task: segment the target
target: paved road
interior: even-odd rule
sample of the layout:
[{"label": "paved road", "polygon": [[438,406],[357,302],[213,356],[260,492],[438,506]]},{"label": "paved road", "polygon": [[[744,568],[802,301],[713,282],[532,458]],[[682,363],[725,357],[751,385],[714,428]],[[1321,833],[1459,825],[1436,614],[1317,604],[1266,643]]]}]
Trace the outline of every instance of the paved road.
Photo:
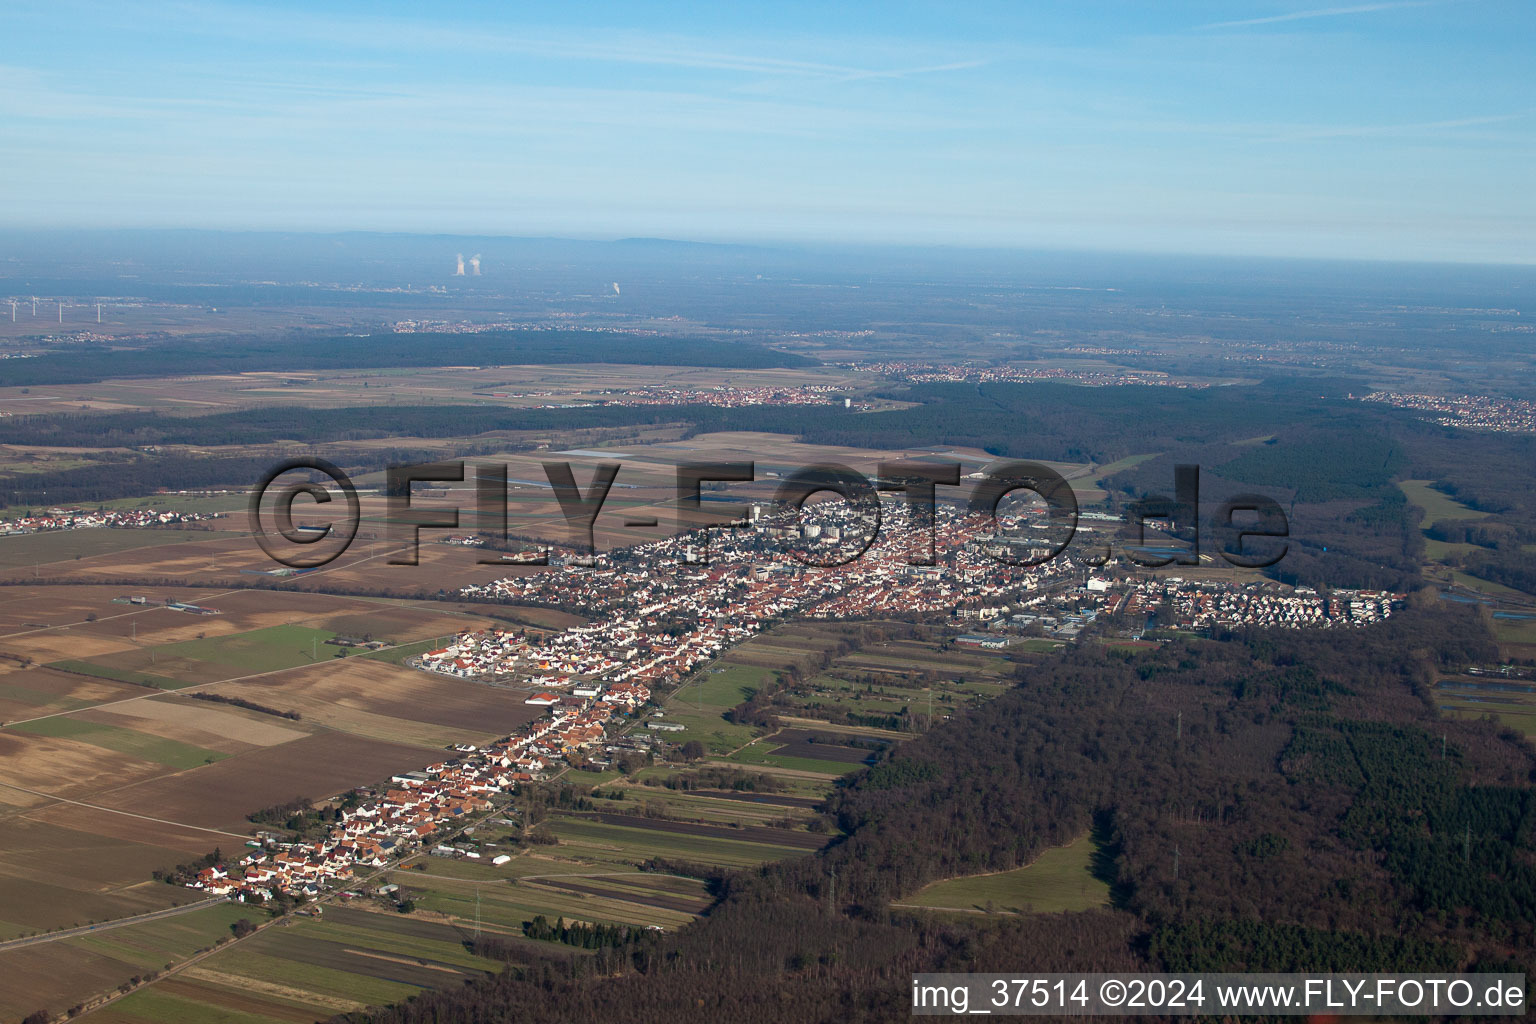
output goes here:
[{"label": "paved road", "polygon": [[232,898],[223,896],[198,902],[104,922],[0,942],[0,951],[44,943],[116,928],[176,916],[227,902]]}]

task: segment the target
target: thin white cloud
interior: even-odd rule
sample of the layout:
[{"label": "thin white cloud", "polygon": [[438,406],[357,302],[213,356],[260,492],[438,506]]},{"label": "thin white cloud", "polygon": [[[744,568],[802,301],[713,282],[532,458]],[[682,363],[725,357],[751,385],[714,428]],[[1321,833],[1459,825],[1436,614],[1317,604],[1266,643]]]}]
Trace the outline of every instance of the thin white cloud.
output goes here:
[{"label": "thin white cloud", "polygon": [[1197,26],[1197,30],[1247,27],[1305,20],[1371,13],[1398,9],[1431,6],[1443,0],[1390,0],[1381,2],[1298,11],[1269,16],[1217,22]]},{"label": "thin white cloud", "polygon": [[987,65],[991,61],[985,60],[970,60],[964,61],[899,70],[883,71],[869,71],[853,72],[839,78],[838,81],[848,81],[870,79],[888,79],[971,69]]},{"label": "thin white cloud", "polygon": [[[195,0],[185,0],[180,6],[186,24],[214,34],[237,34],[245,38],[321,41],[342,45],[401,52],[493,53],[534,58],[653,66],[765,76],[831,80],[893,79],[976,67],[987,61],[971,60],[882,68],[772,55],[716,46],[714,41],[675,33],[594,29],[578,33],[529,27],[509,31],[469,28],[438,20],[343,16],[338,14],[284,11]],[[939,56],[932,48],[907,48],[906,57]]]},{"label": "thin white cloud", "polygon": [[1312,128],[1279,135],[1266,140],[1273,142],[1290,142],[1314,139],[1386,137],[1432,135],[1445,131],[1507,122],[1528,118],[1532,111],[1523,111],[1515,113],[1473,116],[1451,119],[1394,125],[1349,125]]}]

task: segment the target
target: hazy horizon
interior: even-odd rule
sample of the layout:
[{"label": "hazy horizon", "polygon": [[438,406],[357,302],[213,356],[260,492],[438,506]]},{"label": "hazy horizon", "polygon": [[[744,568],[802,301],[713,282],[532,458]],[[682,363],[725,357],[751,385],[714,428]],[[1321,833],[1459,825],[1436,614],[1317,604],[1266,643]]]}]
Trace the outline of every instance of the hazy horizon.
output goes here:
[{"label": "hazy horizon", "polygon": [[518,10],[474,3],[428,12],[405,5],[189,4],[128,10],[81,0],[45,4],[24,0],[9,7],[14,37],[30,41],[0,67],[0,105],[11,125],[0,170],[0,223],[20,227],[149,227],[345,231],[915,245],[1444,262],[1533,263],[1536,214],[1528,178],[1536,153],[1528,53],[1535,8],[1509,0],[1398,0],[1326,7],[1309,0],[1232,3],[1192,0],[1154,6],[1106,0],[1069,9],[1003,4],[878,8],[778,5],[770,13],[607,4]]},{"label": "hazy horizon", "polygon": [[[1327,255],[1239,252],[1208,249],[1153,248],[930,241],[843,241],[810,237],[688,236],[683,234],[565,233],[527,233],[355,228],[206,227],[164,224],[95,227],[65,224],[35,225],[0,222],[0,242],[18,239],[53,240],[153,239],[162,236],[333,240],[342,239],[407,240],[415,242],[541,244],[592,247],[627,245],[646,245],[706,251],[756,252],[765,254],[906,256],[930,255],[1032,259],[1065,258],[1076,260],[1137,261],[1171,258],[1192,263],[1208,260],[1275,266],[1445,267],[1525,270],[1536,267],[1536,248],[1528,258],[1504,260],[1403,255],[1399,256]],[[24,263],[30,256],[12,252],[0,258],[0,280],[6,264]]]}]

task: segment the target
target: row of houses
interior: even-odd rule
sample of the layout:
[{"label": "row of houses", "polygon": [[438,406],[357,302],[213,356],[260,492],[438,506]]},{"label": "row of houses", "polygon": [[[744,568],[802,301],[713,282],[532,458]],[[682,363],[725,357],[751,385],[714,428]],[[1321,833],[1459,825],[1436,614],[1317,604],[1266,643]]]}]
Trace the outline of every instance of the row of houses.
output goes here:
[{"label": "row of houses", "polygon": [[1126,584],[1127,597],[1126,610],[1132,612],[1163,608],[1172,613],[1173,625],[1197,630],[1212,627],[1303,628],[1327,628],[1365,625],[1386,620],[1405,599],[1406,595],[1374,590],[1336,590],[1324,596],[1310,586],[1290,588],[1270,581],[1195,580],[1172,577],[1137,580]]},{"label": "row of houses", "polygon": [[289,842],[271,836],[233,864],[204,867],[186,885],[216,895],[231,895],[244,902],[265,902],[280,894],[307,898],[352,881],[360,871],[383,866],[428,844],[434,835],[450,830],[493,806],[491,798],[542,778],[562,759],[575,752],[605,745],[609,720],[631,712],[650,699],[650,690],[638,684],[615,684],[594,697],[562,697],[548,715],[482,749],[459,743],[454,759],[394,775],[380,792],[341,808],[323,838]]}]

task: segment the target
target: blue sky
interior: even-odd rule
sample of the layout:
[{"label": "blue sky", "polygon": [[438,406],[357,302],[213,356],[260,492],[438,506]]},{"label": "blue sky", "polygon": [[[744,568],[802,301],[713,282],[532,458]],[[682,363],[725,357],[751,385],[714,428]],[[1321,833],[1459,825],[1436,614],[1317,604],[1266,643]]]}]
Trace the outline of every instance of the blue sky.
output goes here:
[{"label": "blue sky", "polygon": [[1424,0],[1326,5],[1327,0],[912,4],[511,4],[91,3],[7,0],[0,64],[0,224],[7,226],[165,226],[502,234],[932,244],[1536,263],[1536,5],[1526,0]]}]

